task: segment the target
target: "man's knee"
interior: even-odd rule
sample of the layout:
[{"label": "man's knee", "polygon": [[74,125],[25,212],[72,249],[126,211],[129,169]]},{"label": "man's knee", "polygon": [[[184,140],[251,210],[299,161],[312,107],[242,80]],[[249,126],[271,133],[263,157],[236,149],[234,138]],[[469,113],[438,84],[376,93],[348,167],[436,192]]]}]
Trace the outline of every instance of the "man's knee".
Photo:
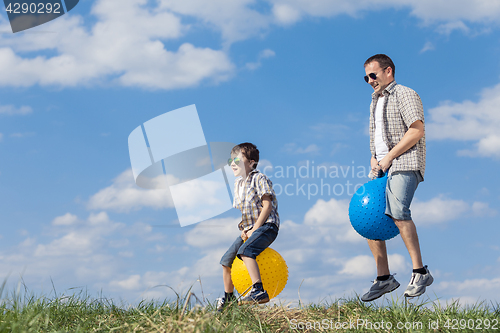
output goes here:
[{"label": "man's knee", "polygon": [[393,219],[394,222],[399,229],[414,225],[414,222],[411,220],[403,220]]}]

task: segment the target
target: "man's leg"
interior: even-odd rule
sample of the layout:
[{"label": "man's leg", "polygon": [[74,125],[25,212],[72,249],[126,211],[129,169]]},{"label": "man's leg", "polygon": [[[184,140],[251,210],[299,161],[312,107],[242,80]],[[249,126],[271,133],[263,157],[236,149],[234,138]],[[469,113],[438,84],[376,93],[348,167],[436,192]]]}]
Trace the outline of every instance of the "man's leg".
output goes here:
[{"label": "man's leg", "polygon": [[374,282],[369,291],[362,296],[360,300],[367,302],[372,301],[380,297],[386,293],[390,292],[394,290],[400,286],[400,285],[390,273],[388,263],[387,251],[386,246],[386,242],[379,240],[371,240],[367,239],[368,243],[375,260],[377,268],[377,278]]},{"label": "man's leg", "polygon": [[398,220],[394,219],[395,224],[399,229],[401,236],[406,246],[412,261],[413,269],[418,269],[423,268],[422,260],[418,237],[415,225],[412,220]]},{"label": "man's leg", "polygon": [[386,242],[384,241],[367,239],[370,249],[374,257],[377,269],[377,275],[380,276],[389,275],[390,273],[388,263],[387,251],[386,246]]},{"label": "man's leg", "polygon": [[404,294],[405,297],[416,297],[422,295],[425,291],[427,286],[430,286],[434,280],[426,265],[424,268],[422,261],[417,231],[414,222],[411,220],[398,220],[394,219],[395,224],[399,228],[401,236],[406,246],[412,260],[413,271],[411,280]]}]

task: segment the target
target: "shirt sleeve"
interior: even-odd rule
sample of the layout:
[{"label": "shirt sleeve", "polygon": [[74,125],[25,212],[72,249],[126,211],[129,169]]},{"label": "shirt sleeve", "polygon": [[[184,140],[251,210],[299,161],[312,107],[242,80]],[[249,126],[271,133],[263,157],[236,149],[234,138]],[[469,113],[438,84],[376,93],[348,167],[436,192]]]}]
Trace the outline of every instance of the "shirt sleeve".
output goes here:
[{"label": "shirt sleeve", "polygon": [[400,109],[402,118],[405,124],[408,128],[416,121],[420,120],[424,123],[424,115],[423,106],[421,100],[419,96],[415,91],[411,89],[406,89],[408,90],[402,92],[402,97],[398,100],[400,100],[401,105]]},{"label": "shirt sleeve", "polygon": [[273,195],[272,184],[270,180],[265,176],[259,173],[259,177],[257,183],[257,194],[261,200],[265,194],[266,194],[270,195],[272,199]]}]

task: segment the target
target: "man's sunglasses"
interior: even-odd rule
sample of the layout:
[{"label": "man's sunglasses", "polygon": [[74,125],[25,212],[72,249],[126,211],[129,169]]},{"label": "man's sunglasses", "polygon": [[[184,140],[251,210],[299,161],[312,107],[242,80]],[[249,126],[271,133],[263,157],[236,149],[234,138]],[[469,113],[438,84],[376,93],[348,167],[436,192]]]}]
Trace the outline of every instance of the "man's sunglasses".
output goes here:
[{"label": "man's sunglasses", "polygon": [[241,160],[240,158],[236,157],[234,159],[230,158],[229,160],[228,158],[228,164],[230,167],[232,163],[234,160],[234,162],[237,166]]},{"label": "man's sunglasses", "polygon": [[366,76],[364,76],[364,78],[365,82],[369,83],[369,78],[373,79],[371,80],[376,80],[377,76],[376,74],[382,71],[383,71],[389,67],[387,67],[385,68],[380,71],[376,73],[371,73]]}]

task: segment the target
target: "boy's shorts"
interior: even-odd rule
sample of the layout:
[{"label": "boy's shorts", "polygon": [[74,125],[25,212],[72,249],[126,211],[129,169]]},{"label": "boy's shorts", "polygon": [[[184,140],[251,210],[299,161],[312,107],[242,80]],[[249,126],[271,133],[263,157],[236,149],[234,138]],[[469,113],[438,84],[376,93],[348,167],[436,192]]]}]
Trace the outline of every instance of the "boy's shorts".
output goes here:
[{"label": "boy's shorts", "polygon": [[399,171],[389,174],[386,189],[386,207],[385,214],[397,220],[412,220],[411,216],[410,205],[419,183],[423,180],[419,171]]},{"label": "boy's shorts", "polygon": [[278,232],[278,227],[273,223],[264,223],[262,226],[255,230],[245,243],[239,235],[221,259],[220,264],[227,267],[231,267],[236,256],[241,259],[241,255],[243,255],[254,259],[272,243],[276,239]]}]

